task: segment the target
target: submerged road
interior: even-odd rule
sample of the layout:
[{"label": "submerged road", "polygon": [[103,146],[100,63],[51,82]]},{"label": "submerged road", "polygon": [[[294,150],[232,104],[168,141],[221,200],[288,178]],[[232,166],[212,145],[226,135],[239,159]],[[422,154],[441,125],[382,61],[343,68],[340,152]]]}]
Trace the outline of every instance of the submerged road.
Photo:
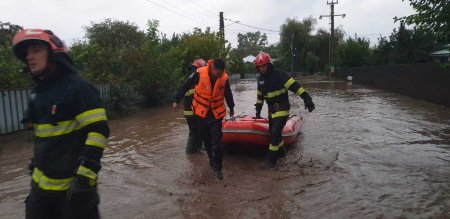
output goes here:
[{"label": "submerged road", "polygon": [[[188,129],[181,112],[172,112],[171,108],[145,109],[133,116],[110,122],[112,133],[102,161],[103,167],[99,175],[100,209],[103,218],[450,218],[450,108],[432,104],[389,92],[347,82],[311,82],[302,84],[312,96],[317,110],[308,114],[303,108],[303,100],[291,94],[292,113],[303,116],[305,121],[301,136],[296,144],[290,146],[286,157],[282,159],[277,170],[266,170],[259,168],[264,160],[264,154],[256,154],[234,148],[224,155],[224,179],[221,183],[215,179],[208,165],[206,155],[202,153],[186,155],[185,150]],[[24,200],[29,190],[30,177],[25,167],[32,154],[32,143],[28,141],[30,133],[24,132],[0,137],[0,218],[24,218]],[[256,99],[256,81],[243,81],[233,85],[237,113],[254,114],[254,103]],[[263,112],[267,114],[265,105]]]}]

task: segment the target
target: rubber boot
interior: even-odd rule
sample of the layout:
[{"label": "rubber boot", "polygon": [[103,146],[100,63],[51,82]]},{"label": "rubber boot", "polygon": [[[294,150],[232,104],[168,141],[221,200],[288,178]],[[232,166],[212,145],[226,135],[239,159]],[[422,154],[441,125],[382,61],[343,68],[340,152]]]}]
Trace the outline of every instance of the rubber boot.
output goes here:
[{"label": "rubber boot", "polygon": [[278,153],[280,152],[276,151],[268,151],[268,154],[267,159],[265,165],[268,168],[275,168],[276,164],[277,161],[279,156]]},{"label": "rubber boot", "polygon": [[223,157],[222,152],[220,148],[217,148],[212,151],[212,157],[214,161],[213,169],[215,177],[220,180],[223,180],[223,176],[221,171],[222,169],[222,164],[223,160],[222,155]]},{"label": "rubber boot", "polygon": [[223,176],[221,170],[220,170],[216,168],[213,169],[214,173],[214,176],[219,180],[223,180]]},{"label": "rubber boot", "polygon": [[205,149],[206,148],[204,148],[201,140],[196,138],[192,138],[194,139],[194,143],[196,150],[201,151],[203,151],[204,153]]},{"label": "rubber boot", "polygon": [[196,145],[193,137],[192,136],[188,136],[188,138],[186,146],[186,153],[191,154],[191,153],[195,153],[197,150],[197,145]]},{"label": "rubber boot", "polygon": [[208,157],[209,162],[209,166],[214,169],[215,166],[212,158],[212,154],[211,149],[208,149],[208,147],[205,147],[206,153]]},{"label": "rubber boot", "polygon": [[280,146],[282,147],[279,147],[278,153],[278,157],[280,158],[284,158],[286,155],[286,151],[284,146]]}]

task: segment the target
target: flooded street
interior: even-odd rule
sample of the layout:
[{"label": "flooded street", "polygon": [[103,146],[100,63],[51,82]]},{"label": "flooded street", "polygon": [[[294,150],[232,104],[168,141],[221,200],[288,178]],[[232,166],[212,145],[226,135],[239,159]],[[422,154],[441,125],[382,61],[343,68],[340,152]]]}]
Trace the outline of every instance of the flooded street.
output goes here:
[{"label": "flooded street", "polygon": [[[112,132],[102,161],[103,167],[99,175],[100,209],[103,218],[450,218],[450,109],[389,92],[347,82],[310,82],[302,84],[311,95],[317,109],[310,114],[305,110],[302,99],[291,94],[291,114],[302,115],[305,119],[302,133],[297,143],[289,147],[287,156],[281,160],[276,171],[260,168],[265,159],[264,154],[241,151],[234,148],[225,154],[223,166],[224,181],[220,182],[214,178],[204,153],[186,155],[185,150],[188,128],[181,112],[174,113],[171,108],[146,109],[133,116],[110,122]],[[29,134],[24,132],[0,137],[0,218],[24,218],[24,200],[29,190],[30,177],[25,167],[33,152]],[[235,113],[254,114],[254,104],[256,100],[256,81],[241,81],[238,85],[232,84],[236,106]],[[268,116],[265,104],[262,117]]]}]

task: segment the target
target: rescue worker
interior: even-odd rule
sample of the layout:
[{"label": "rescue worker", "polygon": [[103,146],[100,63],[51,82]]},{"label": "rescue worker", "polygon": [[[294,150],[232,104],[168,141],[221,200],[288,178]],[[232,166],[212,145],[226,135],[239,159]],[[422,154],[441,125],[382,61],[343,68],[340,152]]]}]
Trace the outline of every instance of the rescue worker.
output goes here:
[{"label": "rescue worker", "polygon": [[288,119],[289,115],[290,105],[288,95],[288,89],[298,95],[303,99],[306,109],[311,113],[315,108],[315,107],[310,96],[300,84],[290,77],[284,72],[274,69],[270,56],[266,53],[260,52],[256,57],[254,62],[256,67],[260,74],[257,80],[257,101],[255,105],[256,111],[256,118],[260,118],[261,110],[265,99],[268,106],[269,127],[270,135],[270,142],[266,164],[267,168],[274,168],[279,157],[285,157],[285,152],[284,143],[282,137],[282,131]]},{"label": "rescue worker", "polygon": [[221,59],[209,60],[206,66],[197,69],[197,73],[194,74],[192,78],[192,82],[195,86],[194,91],[194,98],[192,104],[194,112],[197,118],[199,131],[200,135],[205,146],[206,151],[209,158],[209,164],[213,170],[215,177],[220,180],[223,180],[222,167],[223,154],[221,146],[222,130],[222,120],[226,114],[225,98],[231,118],[234,114],[234,102],[228,78],[228,75],[225,70],[225,63]]},{"label": "rescue worker", "polygon": [[49,30],[35,29],[23,29],[13,37],[13,53],[26,65],[25,70],[35,81],[36,85],[30,96],[30,103],[27,116],[23,119],[23,123],[32,122],[35,136],[34,153],[29,166],[32,175],[31,190],[26,200],[26,218],[99,218],[98,206],[99,202],[99,196],[97,192],[97,183],[98,173],[101,167],[100,162],[109,132],[105,110],[101,104],[99,92],[94,86],[83,80],[78,76],[72,62],[62,41]]},{"label": "rescue worker", "polygon": [[189,130],[188,140],[186,146],[186,153],[193,153],[202,148],[202,142],[199,136],[197,122],[192,110],[192,103],[194,92],[194,85],[192,82],[192,78],[197,69],[206,65],[206,62],[202,59],[197,59],[191,64],[193,65],[188,66],[189,72],[193,71],[188,77],[185,81],[183,85],[179,88],[174,98],[173,107],[175,111],[179,110],[178,104],[184,96],[184,115],[187,121],[188,126]]}]

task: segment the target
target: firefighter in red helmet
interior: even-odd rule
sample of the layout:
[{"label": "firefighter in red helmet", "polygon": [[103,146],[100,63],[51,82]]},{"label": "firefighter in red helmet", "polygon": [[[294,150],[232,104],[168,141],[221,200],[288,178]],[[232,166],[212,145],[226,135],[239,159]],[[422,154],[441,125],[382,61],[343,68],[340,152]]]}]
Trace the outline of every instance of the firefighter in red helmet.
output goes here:
[{"label": "firefighter in red helmet", "polygon": [[29,108],[23,121],[32,123],[35,136],[34,153],[29,166],[32,176],[31,190],[26,200],[26,218],[99,218],[98,206],[99,198],[97,191],[97,183],[98,173],[101,167],[100,162],[109,132],[105,110],[101,104],[99,92],[95,87],[78,76],[72,62],[62,41],[52,31],[39,29],[23,29],[13,37],[13,53],[26,65],[25,70],[37,83],[30,96]]},{"label": "firefighter in red helmet", "polygon": [[192,83],[192,79],[197,69],[201,67],[206,66],[205,60],[201,59],[196,59],[188,68],[189,72],[191,73],[186,79],[182,86],[178,90],[174,98],[173,107],[176,112],[179,108],[178,104],[184,97],[184,115],[187,121],[188,126],[189,130],[188,140],[186,146],[186,153],[193,153],[199,150],[202,146],[202,142],[198,132],[197,121],[191,108],[193,99],[194,91],[195,84]]},{"label": "firefighter in red helmet", "polygon": [[288,89],[298,95],[304,100],[305,107],[310,113],[316,108],[310,96],[300,84],[290,77],[284,72],[274,69],[270,56],[267,53],[261,52],[256,57],[254,63],[260,74],[257,80],[257,101],[255,105],[256,107],[256,117],[259,118],[264,101],[266,101],[268,108],[270,138],[270,144],[268,150],[268,156],[266,164],[267,167],[271,168],[275,167],[278,158],[285,156],[285,152],[284,143],[282,137],[282,130],[286,123],[289,116],[290,105],[288,95]]}]

